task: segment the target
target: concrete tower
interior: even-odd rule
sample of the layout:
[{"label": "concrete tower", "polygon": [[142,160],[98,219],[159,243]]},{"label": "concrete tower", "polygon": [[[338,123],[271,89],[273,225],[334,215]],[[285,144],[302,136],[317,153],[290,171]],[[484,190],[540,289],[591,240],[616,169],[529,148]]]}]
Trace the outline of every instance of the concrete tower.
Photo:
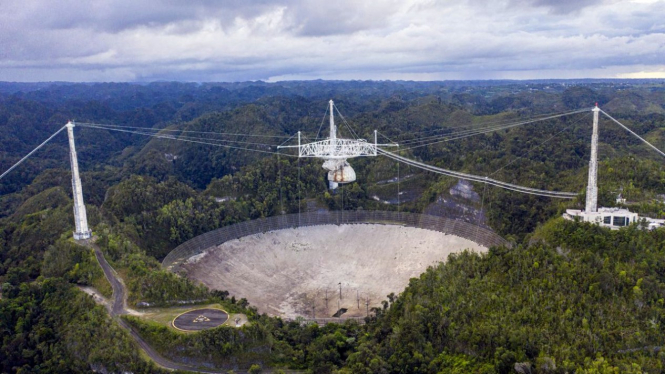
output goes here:
[{"label": "concrete tower", "polygon": [[74,206],[75,230],[73,235],[75,240],[81,240],[91,238],[91,232],[88,227],[86,209],[84,203],[80,178],[79,173],[77,157],[75,146],[73,130],[75,125],[71,121],[66,124],[70,149],[70,157],[72,177],[72,182]]},{"label": "concrete tower", "polygon": [[[329,138],[331,141],[331,147],[330,151],[331,155],[333,157],[337,147],[336,144],[336,126],[334,120],[334,104],[333,100],[329,100],[329,112],[330,110],[329,121],[330,127]],[[329,189],[333,190],[338,187],[338,183],[333,179],[329,179]],[[339,164],[335,164],[334,167],[339,168]]]},{"label": "concrete tower", "polygon": [[336,137],[336,126],[334,120],[334,104],[333,100],[329,100],[329,108],[330,114],[329,118],[330,130],[330,139],[333,140],[333,144]]},{"label": "concrete tower", "polygon": [[598,134],[598,127],[599,109],[597,103],[593,111],[593,127],[591,143],[591,155],[589,167],[588,183],[587,188],[585,213],[594,213],[598,211],[597,204],[598,195],[597,178],[597,173],[598,169],[597,160]]}]

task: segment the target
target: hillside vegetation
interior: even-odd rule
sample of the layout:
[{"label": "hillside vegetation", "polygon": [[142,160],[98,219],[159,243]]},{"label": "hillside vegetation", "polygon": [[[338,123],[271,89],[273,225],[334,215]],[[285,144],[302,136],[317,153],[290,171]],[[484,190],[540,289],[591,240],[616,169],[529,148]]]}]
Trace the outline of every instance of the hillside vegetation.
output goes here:
[{"label": "hillside vegetation", "polygon": [[[127,319],[155,349],[177,361],[244,370],[255,364],[321,373],[574,373],[663,372],[664,368],[665,230],[643,231],[636,227],[613,231],[557,219],[565,208],[583,207],[591,121],[589,116],[568,117],[413,149],[406,145],[421,134],[454,132],[461,126],[472,126],[588,107],[597,102],[621,121],[663,149],[665,91],[662,82],[599,81],[595,82],[484,82],[306,82],[215,84],[86,85],[0,84],[0,166],[4,170],[70,119],[149,128],[280,136],[274,146],[300,130],[315,138],[327,100],[332,98],[358,136],[372,140],[374,128],[389,140],[404,144],[397,153],[431,164],[538,188],[581,192],[575,201],[559,201],[473,184],[475,199],[459,200],[457,209],[478,212],[461,218],[436,203],[449,198],[456,180],[397,165],[384,157],[351,160],[359,179],[331,193],[319,161],[236,150],[81,127],[76,132],[88,218],[101,249],[128,286],[130,307],[142,301],[159,307],[181,302],[219,303],[230,311],[248,314],[251,324],[240,329],[222,328],[184,335],[136,317]],[[159,261],[178,245],[205,232],[241,221],[314,209],[359,209],[444,213],[490,227],[514,243],[513,248],[492,248],[487,255],[463,253],[413,279],[407,289],[390,295],[362,326],[351,322],[318,326],[260,316],[243,296],[205,288],[160,268]],[[108,297],[110,290],[92,252],[71,240],[73,225],[71,185],[65,136],[56,139],[1,181],[0,190],[0,337],[0,372],[160,372],[143,359],[130,336],[76,286],[93,286]],[[600,139],[600,206],[615,206],[619,192],[631,210],[665,219],[665,171],[662,160],[621,129],[603,121]],[[340,121],[340,132],[348,136],[349,128]]]},{"label": "hillside vegetation", "polygon": [[595,365],[616,367],[617,372],[661,372],[665,364],[665,355],[662,345],[665,340],[665,280],[662,275],[665,268],[665,230],[647,232],[634,227],[615,232],[586,224],[572,223],[559,218],[549,222],[538,230],[528,241],[512,249],[494,248],[486,255],[467,253],[449,258],[448,262],[426,272],[412,281],[405,291],[368,328],[367,334],[360,340],[358,351],[346,361],[351,373],[377,372],[370,367],[381,368],[387,372],[513,372],[515,362],[526,362],[539,373],[592,372]]}]

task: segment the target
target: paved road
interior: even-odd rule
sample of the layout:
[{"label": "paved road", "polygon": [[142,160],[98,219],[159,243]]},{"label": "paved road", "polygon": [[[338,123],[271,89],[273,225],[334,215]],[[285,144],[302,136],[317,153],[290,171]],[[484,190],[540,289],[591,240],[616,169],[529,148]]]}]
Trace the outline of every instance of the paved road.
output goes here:
[{"label": "paved road", "polygon": [[[99,247],[88,240],[81,243],[93,249],[96,257],[107,279],[111,285],[113,290],[113,304],[111,308],[111,316],[116,317],[122,315],[127,314],[126,306],[127,292],[124,284],[115,271],[106,260]],[[228,371],[205,371],[189,366],[176,363],[165,358],[155,351],[128,323],[119,318],[115,318],[119,325],[128,331],[140,347],[157,365],[169,370],[177,370],[190,371],[202,373],[225,373]]]},{"label": "paved road", "polygon": [[[178,370],[209,374],[220,374],[227,373],[229,369],[219,369],[203,370],[187,365],[176,363],[162,356],[156,351],[126,322],[120,318],[115,318],[121,315],[128,314],[126,309],[127,295],[126,287],[121,279],[107,261],[104,256],[99,247],[90,240],[83,240],[78,242],[93,249],[96,257],[107,279],[111,285],[113,290],[113,304],[111,308],[111,314],[121,327],[127,330],[144,352],[159,366],[168,370]],[[286,373],[301,373],[300,371],[282,370]],[[274,372],[270,369],[264,369],[263,372],[269,373]],[[233,369],[238,373],[245,373],[245,371]]]},{"label": "paved road", "polygon": [[113,301],[111,309],[111,315],[116,316],[124,314],[127,314],[126,309],[126,288],[114,270],[106,260],[99,247],[95,244],[88,242],[86,246],[93,247],[96,258],[102,269],[113,290]]}]

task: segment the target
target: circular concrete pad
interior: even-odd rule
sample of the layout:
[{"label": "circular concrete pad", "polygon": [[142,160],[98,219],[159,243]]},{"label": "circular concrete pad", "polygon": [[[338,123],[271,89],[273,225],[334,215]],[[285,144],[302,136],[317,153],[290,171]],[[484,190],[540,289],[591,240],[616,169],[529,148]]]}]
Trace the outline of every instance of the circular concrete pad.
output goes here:
[{"label": "circular concrete pad", "polygon": [[207,309],[198,309],[186,312],[176,317],[172,323],[174,328],[185,331],[198,331],[219,326],[225,323],[228,319],[228,314],[222,310],[206,308]]},{"label": "circular concrete pad", "polygon": [[467,249],[485,253],[486,248],[464,238],[435,231],[403,226],[372,224],[324,225],[287,229],[248,236],[227,242],[188,259],[183,266],[189,278],[200,282],[212,289],[226,290],[237,298],[244,297],[262,313],[289,318],[302,317],[331,318],[339,309],[348,309],[341,317],[364,317],[370,307],[380,307],[387,294],[403,292],[411,277],[417,277],[429,267],[446,260],[449,255]]}]

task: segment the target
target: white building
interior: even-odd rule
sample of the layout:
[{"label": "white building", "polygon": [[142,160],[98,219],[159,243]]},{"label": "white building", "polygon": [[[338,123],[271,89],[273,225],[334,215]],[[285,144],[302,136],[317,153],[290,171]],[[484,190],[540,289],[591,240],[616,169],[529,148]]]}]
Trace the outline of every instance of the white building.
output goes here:
[{"label": "white building", "polygon": [[637,223],[640,219],[637,213],[630,212],[629,210],[621,208],[607,208],[601,207],[595,212],[586,212],[583,210],[567,209],[563,216],[565,219],[574,220],[578,219],[579,221],[595,223],[605,227],[609,227],[615,229],[626,226],[633,223]]}]

